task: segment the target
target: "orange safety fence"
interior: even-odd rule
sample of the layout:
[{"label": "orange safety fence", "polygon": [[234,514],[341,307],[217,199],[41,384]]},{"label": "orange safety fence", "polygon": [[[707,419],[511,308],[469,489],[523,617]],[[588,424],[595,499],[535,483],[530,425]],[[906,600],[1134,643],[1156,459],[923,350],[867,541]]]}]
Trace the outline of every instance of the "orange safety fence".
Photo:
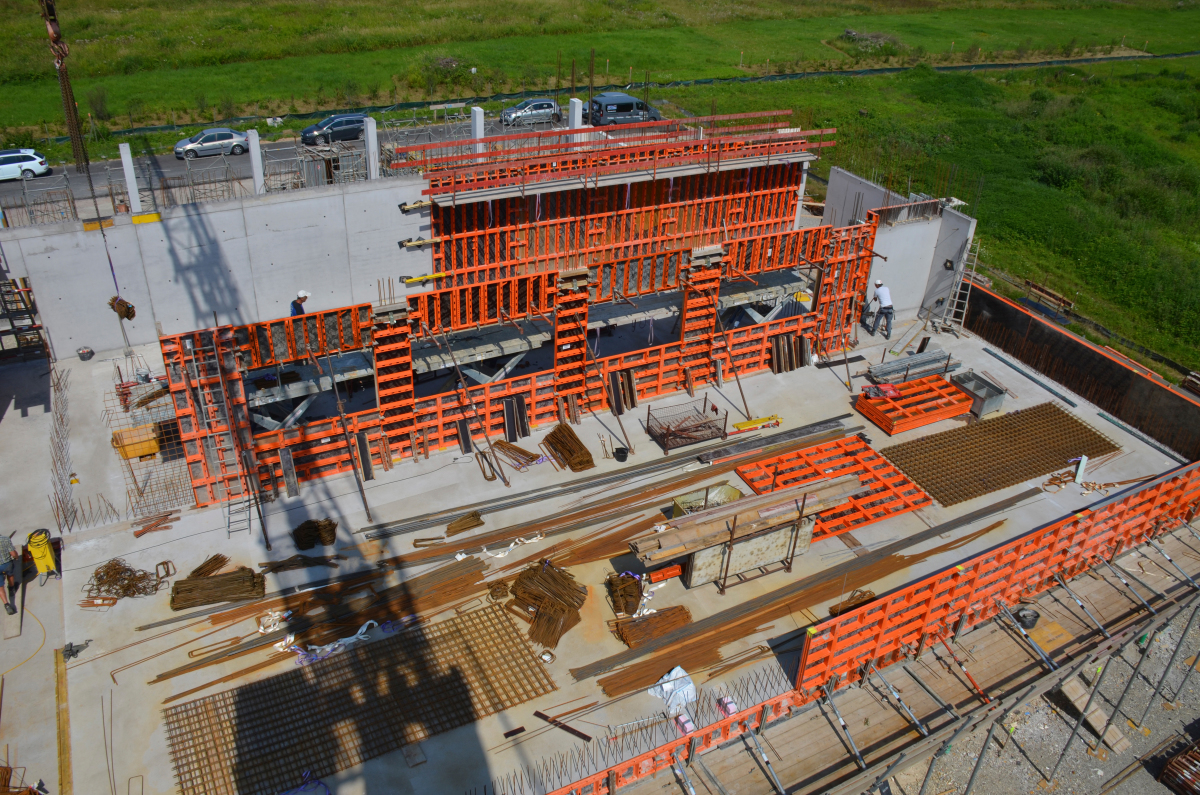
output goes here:
[{"label": "orange safety fence", "polygon": [[830,509],[818,515],[813,534],[813,540],[834,536],[884,519],[933,504],[931,498],[857,435],[821,444],[783,455],[738,466],[736,472],[758,494],[857,473],[863,486],[871,490],[865,495],[853,498],[845,505]]},{"label": "orange safety fence", "polygon": [[890,435],[921,427],[935,422],[969,413],[973,398],[938,374],[895,385],[900,394],[896,397],[870,397],[863,391],[856,398],[855,409],[868,419]]}]

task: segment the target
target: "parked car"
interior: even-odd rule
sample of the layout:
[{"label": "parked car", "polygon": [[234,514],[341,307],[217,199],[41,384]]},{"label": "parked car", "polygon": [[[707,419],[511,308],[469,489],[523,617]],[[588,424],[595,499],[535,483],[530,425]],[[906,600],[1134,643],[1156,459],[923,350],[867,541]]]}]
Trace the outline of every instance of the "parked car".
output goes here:
[{"label": "parked car", "polygon": [[658,110],[627,94],[616,92],[606,92],[593,97],[587,122],[593,126],[600,126],[662,120],[662,115]]},{"label": "parked car", "polygon": [[551,98],[535,98],[525,100],[510,108],[506,108],[502,113],[502,121],[504,125],[531,124],[546,122],[558,123],[562,120],[561,109]]},{"label": "parked car", "polygon": [[193,159],[197,157],[224,154],[241,155],[247,152],[249,148],[248,137],[245,133],[227,128],[209,128],[178,142],[173,149],[176,159]]},{"label": "parked car", "polygon": [[317,145],[339,140],[362,140],[365,136],[365,122],[366,116],[362,114],[340,114],[329,117],[317,124],[305,128],[301,133],[301,140],[304,145]]},{"label": "parked car", "polygon": [[43,154],[39,153],[32,149],[9,149],[0,151],[0,179],[30,179],[34,177],[50,174],[52,170]]}]

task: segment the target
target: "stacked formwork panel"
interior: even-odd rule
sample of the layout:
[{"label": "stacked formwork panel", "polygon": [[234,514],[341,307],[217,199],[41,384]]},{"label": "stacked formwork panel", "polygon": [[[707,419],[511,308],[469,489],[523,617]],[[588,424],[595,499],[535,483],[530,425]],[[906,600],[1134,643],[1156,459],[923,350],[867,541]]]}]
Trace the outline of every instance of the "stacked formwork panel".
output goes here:
[{"label": "stacked formwork panel", "polygon": [[[831,141],[810,142],[804,133],[777,137],[701,130],[699,143],[648,126],[617,140],[588,140],[580,157],[565,158],[560,150],[578,151],[579,145],[558,142],[551,158],[531,143],[538,135],[506,137],[501,153],[440,162],[428,144],[425,173],[435,202],[431,208],[433,271],[433,289],[387,307],[358,306],[221,330],[237,358],[237,371],[319,357],[328,352],[362,350],[373,356],[379,393],[379,407],[346,415],[348,433],[367,432],[373,464],[456,444],[463,424],[475,438],[504,433],[504,401],[523,399],[533,426],[609,407],[604,384],[610,373],[627,370],[638,401],[716,381],[718,372],[748,374],[771,367],[772,337],[808,338],[812,350],[822,356],[846,346],[854,308],[865,292],[877,219],[873,213],[855,227],[793,229],[802,169],[800,156]],[[554,331],[554,369],[417,399],[413,387],[411,342],[424,337],[447,343],[447,332],[526,322]],[[685,321],[680,341],[593,361],[584,348],[589,306],[684,289]],[[355,467],[355,453],[345,445],[339,418],[254,435],[247,443],[247,470],[257,473],[259,487],[272,493],[282,481],[280,449],[290,448],[298,480],[317,478]],[[715,311],[721,280],[753,280],[756,273],[805,268],[819,284],[811,313],[721,332]],[[232,487],[211,488],[215,478],[228,485],[238,473],[206,462],[192,473],[199,505],[210,504],[233,494]],[[516,172],[523,174],[519,194],[481,199],[471,192],[510,186]],[[179,360],[181,334],[161,340],[168,362]],[[193,412],[184,384],[171,380],[180,412]],[[703,259],[692,256],[695,248],[710,251]],[[552,183],[563,176],[575,180],[568,185]],[[600,184],[616,175],[621,184]]]}]

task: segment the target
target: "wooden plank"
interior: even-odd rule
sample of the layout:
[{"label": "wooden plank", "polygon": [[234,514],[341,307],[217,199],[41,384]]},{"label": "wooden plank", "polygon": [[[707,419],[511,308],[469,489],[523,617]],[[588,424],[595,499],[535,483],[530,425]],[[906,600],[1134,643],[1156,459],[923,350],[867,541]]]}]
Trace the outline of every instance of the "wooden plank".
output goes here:
[{"label": "wooden plank", "polygon": [[[1088,705],[1090,690],[1086,688],[1077,676],[1062,684],[1061,691],[1071,702],[1076,709],[1081,712]],[[1113,724],[1104,734],[1104,740],[1115,753],[1123,753],[1131,748],[1131,744]],[[1093,705],[1085,717],[1089,726],[1098,734],[1108,721],[1108,714],[1097,704]]]},{"label": "wooden plank", "polygon": [[73,795],[73,777],[71,759],[70,727],[66,668],[62,649],[54,649],[56,708],[59,792],[62,795]]}]

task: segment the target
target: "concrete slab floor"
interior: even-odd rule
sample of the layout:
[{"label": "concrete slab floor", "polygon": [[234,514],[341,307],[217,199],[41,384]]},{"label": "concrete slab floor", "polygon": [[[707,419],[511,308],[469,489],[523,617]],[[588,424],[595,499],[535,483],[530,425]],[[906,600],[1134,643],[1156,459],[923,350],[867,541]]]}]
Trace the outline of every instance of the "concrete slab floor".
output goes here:
[{"label": "concrete slab floor", "polygon": [[[121,602],[107,612],[84,611],[74,605],[96,566],[116,556],[143,570],[169,558],[183,574],[217,550],[246,566],[296,553],[288,532],[306,518],[337,518],[339,547],[363,541],[351,532],[369,523],[352,476],[303,483],[300,496],[263,506],[273,552],[266,553],[259,528],[227,538],[222,509],[186,510],[170,530],[134,539],[126,523],[74,531],[66,537],[62,609],[53,642],[95,640],[69,670],[74,781],[89,782],[109,773],[103,745],[97,742],[100,695],[114,701],[114,775],[118,784],[141,775],[145,793],[174,792],[173,774],[160,713],[162,700],[238,670],[258,658],[245,658],[154,685],[145,684],[159,672],[187,662],[187,651],[254,631],[249,621],[202,638],[212,627],[174,625],[172,635],[135,631],[133,627],[172,617],[164,595]],[[458,793],[572,747],[579,741],[557,729],[541,731],[534,709],[553,713],[596,701],[602,704],[574,724],[590,734],[658,712],[662,702],[643,694],[609,702],[593,681],[573,682],[569,668],[624,649],[604,628],[610,613],[601,588],[605,573],[624,568],[627,556],[573,568],[573,574],[591,590],[581,625],[565,636],[549,671],[561,689],[533,702],[422,742],[427,762],[411,769],[397,751],[325,780],[338,793],[413,792]],[[582,477],[536,465],[526,473],[510,473],[513,487],[483,482],[473,458],[459,455],[456,448],[437,452],[427,460],[404,461],[365,486],[374,523],[504,496]],[[124,482],[100,416],[115,362],[62,362],[71,371],[72,453],[83,489],[106,489],[110,496],[124,492]],[[852,411],[853,394],[845,387],[843,367],[807,368],[778,376],[764,372],[742,380],[753,415],[780,414],[784,430]],[[966,558],[1098,499],[1070,486],[1054,494],[1044,494],[1004,513],[1005,523],[980,539],[927,559],[870,586],[879,593]],[[808,554],[798,558],[792,574],[775,574],[735,588],[724,598],[711,586],[688,590],[676,579],[655,593],[654,606],[685,604],[697,619],[849,558],[851,551],[837,538],[814,543]],[[1095,474],[1098,479],[1115,480],[1151,475],[1175,464],[1134,437],[1100,419],[1094,406],[1080,400],[1076,415],[1117,442],[1127,452]],[[853,531],[854,537],[868,549],[968,512],[1039,483],[1028,482],[946,509],[934,506]],[[1005,411],[1054,400],[1040,388],[982,352],[982,341],[941,336],[936,339],[977,372],[988,369],[1020,396],[1006,399]],[[580,495],[559,497],[486,516],[480,533],[534,519],[616,489],[611,487]],[[597,433],[621,439],[615,418],[606,414],[586,417],[576,431],[593,452],[598,467],[586,475],[620,470],[620,464],[600,457]],[[778,641],[802,630],[805,618],[795,613],[785,621],[724,648],[726,658],[770,640]],[[889,438],[857,414],[846,423],[867,426],[864,432],[875,448],[955,427],[951,420]],[[637,450],[631,463],[651,461],[662,455],[644,433],[644,417],[635,412],[623,418]],[[737,386],[731,377],[722,388],[700,388],[738,420],[743,412]],[[329,576],[323,568],[268,575],[267,591]],[[884,355],[883,343],[860,332],[862,343],[854,353],[865,361],[851,364],[852,375]],[[584,528],[512,551],[519,558],[564,538],[579,538]],[[373,562],[351,554],[337,574],[369,569]],[[412,535],[388,539],[385,546],[396,554],[412,549]],[[504,744],[503,732],[524,724],[524,742]],[[41,415],[32,411],[16,423],[23,437]],[[23,462],[0,460],[0,473],[17,477]],[[685,393],[654,400],[654,406],[686,402]],[[152,346],[140,351],[158,372],[162,367]],[[290,667],[284,663],[246,678],[254,681]],[[19,433],[4,426],[20,414],[9,411],[0,423],[0,434]],[[47,694],[37,689],[22,698],[40,704]],[[817,616],[825,615],[827,603],[807,606]],[[911,322],[899,324],[893,342],[911,328]],[[728,479],[748,491],[733,475],[710,478],[710,483]],[[537,427],[530,448],[550,429]],[[31,497],[47,489],[30,480]],[[239,684],[234,682],[200,692],[204,695]],[[958,536],[982,526],[982,522],[954,532]],[[108,676],[110,670],[133,664],[132,669]],[[852,378],[854,393],[866,380]],[[409,578],[420,569],[393,575]],[[926,549],[946,542],[936,538]]]}]

